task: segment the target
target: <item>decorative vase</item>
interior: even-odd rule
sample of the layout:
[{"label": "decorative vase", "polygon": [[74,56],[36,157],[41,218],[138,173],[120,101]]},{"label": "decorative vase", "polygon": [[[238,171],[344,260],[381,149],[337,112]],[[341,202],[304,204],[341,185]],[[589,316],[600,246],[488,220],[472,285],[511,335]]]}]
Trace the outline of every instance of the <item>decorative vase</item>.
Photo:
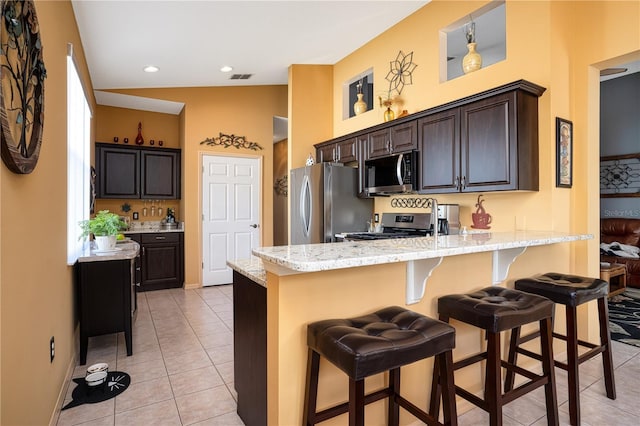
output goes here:
[{"label": "decorative vase", "polygon": [[144,144],[144,140],[141,131],[142,126],[140,121],[138,127],[138,132],[135,142],[137,145],[141,145]]},{"label": "decorative vase", "polygon": [[363,94],[361,93],[357,93],[357,99],[358,99],[354,104],[353,106],[355,115],[359,115],[367,111],[367,105],[365,101],[363,99]]},{"label": "decorative vase", "polygon": [[114,250],[116,246],[116,235],[111,235],[107,236],[93,236],[96,244],[96,251],[105,251]]},{"label": "decorative vase", "polygon": [[384,121],[387,122],[392,120],[395,118],[395,114],[393,110],[388,106],[385,112],[384,113]]},{"label": "decorative vase", "polygon": [[482,58],[480,54],[476,52],[476,43],[472,42],[467,44],[468,50],[468,54],[464,56],[462,63],[462,67],[465,74],[478,70],[482,67]]}]

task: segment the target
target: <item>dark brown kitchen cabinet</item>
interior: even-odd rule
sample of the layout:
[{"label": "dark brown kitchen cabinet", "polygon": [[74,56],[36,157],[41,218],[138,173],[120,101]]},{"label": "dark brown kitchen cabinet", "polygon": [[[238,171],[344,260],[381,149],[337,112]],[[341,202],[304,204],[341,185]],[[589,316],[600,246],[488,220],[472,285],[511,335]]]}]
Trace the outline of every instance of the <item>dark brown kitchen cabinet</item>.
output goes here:
[{"label": "dark brown kitchen cabinet", "polygon": [[154,149],[154,150],[141,150],[141,198],[146,199],[180,199],[180,151],[161,151]]},{"label": "dark brown kitchen cabinet", "polygon": [[96,143],[97,198],[109,198],[124,199],[128,198],[157,199],[180,199],[181,157],[180,150],[167,148],[144,148],[129,146],[116,146],[112,144]]},{"label": "dark brown kitchen cabinet", "polygon": [[411,151],[417,149],[416,121],[411,121],[405,123],[393,126],[372,132],[368,134],[368,142],[366,145],[366,159],[371,159]]},{"label": "dark brown kitchen cabinet", "polygon": [[75,264],[75,271],[80,337],[80,365],[85,365],[86,361],[89,337],[120,332],[124,332],[127,354],[128,356],[132,355],[132,322],[136,307],[135,280],[135,259],[124,259],[120,260],[85,262],[79,262]]},{"label": "dark brown kitchen cabinet", "polygon": [[359,147],[358,142],[358,138],[349,138],[349,139],[322,145],[316,148],[316,158],[318,163],[325,162],[336,162],[343,163],[357,162],[358,160]]},{"label": "dark brown kitchen cabinet", "polygon": [[151,232],[153,233],[131,234],[129,235],[133,240],[138,242],[141,246],[140,257],[141,279],[138,291],[147,291],[171,288],[179,288],[183,286],[184,280],[184,253],[183,232]]},{"label": "dark brown kitchen cabinet", "polygon": [[422,160],[421,167],[421,192],[430,193],[470,192],[512,190],[538,190],[538,141],[537,96],[527,92],[517,90],[500,94],[427,116],[418,120],[418,135]]},{"label": "dark brown kitchen cabinet", "polygon": [[96,178],[96,194],[97,198],[117,198],[121,199],[134,198],[140,198],[140,150],[110,145],[96,144],[95,156]]}]

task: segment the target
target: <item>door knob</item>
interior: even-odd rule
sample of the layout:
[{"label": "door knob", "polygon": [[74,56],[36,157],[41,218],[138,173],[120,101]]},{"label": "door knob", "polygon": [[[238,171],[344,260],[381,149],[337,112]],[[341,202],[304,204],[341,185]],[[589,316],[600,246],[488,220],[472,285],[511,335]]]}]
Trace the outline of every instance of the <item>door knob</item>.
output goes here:
[{"label": "door knob", "polygon": [[259,225],[257,224],[250,224],[252,225],[248,225],[253,228],[254,228],[254,229],[259,227]]}]

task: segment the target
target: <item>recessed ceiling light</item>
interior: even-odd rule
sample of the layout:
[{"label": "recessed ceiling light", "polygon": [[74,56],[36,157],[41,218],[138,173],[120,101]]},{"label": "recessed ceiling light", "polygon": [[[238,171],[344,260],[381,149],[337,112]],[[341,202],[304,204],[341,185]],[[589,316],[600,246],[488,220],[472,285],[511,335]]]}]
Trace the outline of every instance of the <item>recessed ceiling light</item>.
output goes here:
[{"label": "recessed ceiling light", "polygon": [[224,66],[220,68],[220,70],[221,72],[226,73],[231,72],[233,69],[233,67],[229,66]]},{"label": "recessed ceiling light", "polygon": [[143,68],[144,71],[148,73],[153,73],[159,71],[159,68],[155,66],[151,65],[148,65]]}]

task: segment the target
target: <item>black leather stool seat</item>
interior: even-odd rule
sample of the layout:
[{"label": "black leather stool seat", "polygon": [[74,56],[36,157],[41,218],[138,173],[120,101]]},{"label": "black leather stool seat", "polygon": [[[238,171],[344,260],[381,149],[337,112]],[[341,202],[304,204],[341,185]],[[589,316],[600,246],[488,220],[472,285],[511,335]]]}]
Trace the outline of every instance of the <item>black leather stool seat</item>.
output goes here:
[{"label": "black leather stool seat", "polygon": [[357,380],[427,358],[455,347],[455,329],[448,324],[396,306],[385,308],[365,316],[348,319],[337,319],[325,320],[309,324],[307,334],[308,346],[330,361],[352,378]]},{"label": "black leather stool seat", "polygon": [[[365,426],[365,405],[387,398],[387,424],[393,426],[399,426],[399,408],[403,408],[428,425],[457,425],[452,351],[455,346],[455,329],[448,324],[393,305],[362,317],[324,320],[309,324],[307,328],[308,360],[307,366],[303,425],[310,426],[348,412],[350,426]],[[400,393],[400,381],[401,367],[434,356],[434,365],[442,372],[438,384],[442,391],[444,423],[439,423],[434,411],[427,412],[404,398]],[[320,360],[321,355],[349,376],[349,398],[347,402],[317,411],[317,397]],[[365,395],[365,378],[388,371],[388,386]]]},{"label": "black leather stool seat", "polygon": [[551,272],[528,278],[518,279],[515,284],[516,289],[546,297],[556,303],[569,306],[576,306],[608,295],[608,284],[606,281],[596,278],[585,277]]},{"label": "black leather stool seat", "polygon": [[512,329],[519,326],[544,319],[553,315],[554,303],[543,297],[519,291],[494,286],[482,289],[473,293],[449,295],[438,298],[438,311],[441,316],[456,319],[494,333]]}]

